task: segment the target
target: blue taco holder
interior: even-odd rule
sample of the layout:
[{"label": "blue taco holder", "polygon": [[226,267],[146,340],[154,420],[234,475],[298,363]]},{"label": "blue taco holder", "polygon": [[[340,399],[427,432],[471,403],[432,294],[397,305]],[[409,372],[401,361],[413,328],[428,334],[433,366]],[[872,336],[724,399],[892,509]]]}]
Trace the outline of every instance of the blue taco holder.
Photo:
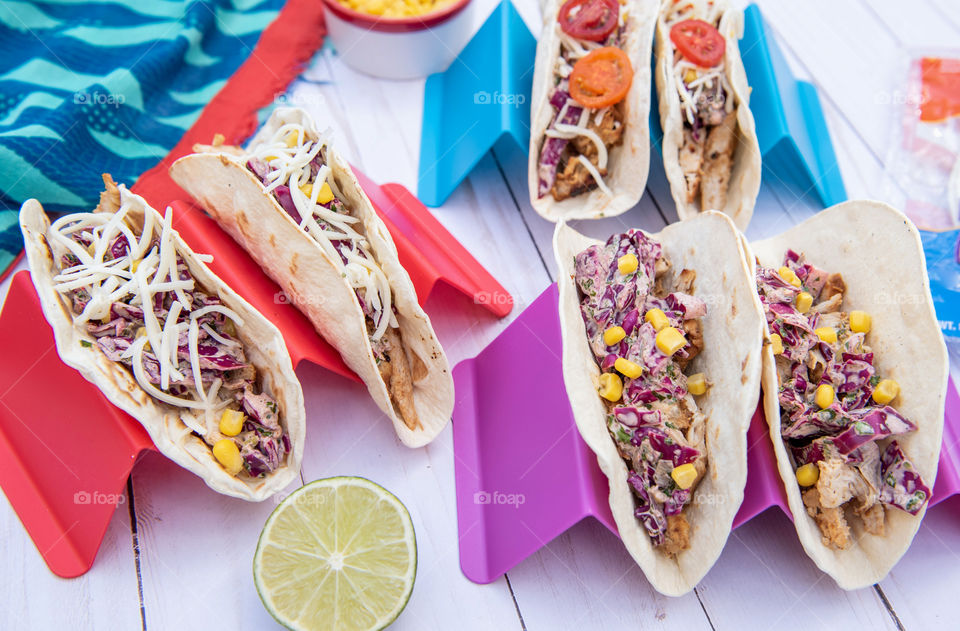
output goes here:
[{"label": "blue taco holder", "polygon": [[750,108],[754,116],[764,170],[794,188],[803,196],[813,190],[825,208],[846,200],[847,196],[816,88],[809,82],[796,80],[789,67],[783,54],[764,21],[760,9],[752,3],[744,12],[744,35],[740,42],[741,54],[751,91],[750,96]]},{"label": "blue taco holder", "polygon": [[471,40],[446,71],[430,75],[425,84],[423,118],[418,175],[418,197],[428,206],[440,206],[491,148],[504,149],[515,143],[524,153],[528,148],[530,104],[536,41],[510,1],[504,0],[494,10]]},{"label": "blue taco holder", "polygon": [[[418,197],[430,207],[442,204],[488,150],[514,144],[526,152],[529,144],[530,101],[536,41],[509,0],[502,1],[446,72],[431,75],[426,81],[418,179]],[[744,34],[739,44],[751,91],[750,108],[754,116],[765,175],[772,176],[795,189],[802,197],[813,191],[825,208],[848,199],[816,89],[811,83],[795,79],[778,44],[770,34],[757,5],[751,5],[744,11]],[[657,106],[650,109],[651,144],[659,150],[662,137]],[[657,103],[655,82],[651,81],[652,103]],[[494,51],[501,51],[500,63],[492,63]]]}]

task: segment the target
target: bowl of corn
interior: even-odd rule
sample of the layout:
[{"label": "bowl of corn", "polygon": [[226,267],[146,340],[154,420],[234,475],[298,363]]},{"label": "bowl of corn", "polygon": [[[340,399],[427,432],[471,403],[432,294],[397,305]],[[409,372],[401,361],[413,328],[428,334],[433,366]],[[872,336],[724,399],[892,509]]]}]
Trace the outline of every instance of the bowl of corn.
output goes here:
[{"label": "bowl of corn", "polygon": [[389,79],[405,79],[420,78],[446,69],[466,42],[470,34],[469,0],[323,0],[328,35],[339,56],[350,66],[366,74]]}]

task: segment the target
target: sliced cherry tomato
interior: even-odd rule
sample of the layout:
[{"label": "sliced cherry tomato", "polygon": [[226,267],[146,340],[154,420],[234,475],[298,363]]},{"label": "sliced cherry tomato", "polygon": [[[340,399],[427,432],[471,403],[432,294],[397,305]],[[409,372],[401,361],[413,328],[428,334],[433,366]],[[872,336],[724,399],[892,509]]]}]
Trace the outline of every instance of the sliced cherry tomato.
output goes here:
[{"label": "sliced cherry tomato", "polygon": [[700,67],[713,67],[720,63],[724,56],[725,50],[725,40],[716,28],[703,20],[690,20],[679,22],[670,29],[670,39],[685,58]]},{"label": "sliced cherry tomato", "polygon": [[618,24],[619,2],[615,0],[567,0],[562,6],[558,15],[558,20],[563,31],[575,38],[599,42],[605,40]]},{"label": "sliced cherry tomato", "polygon": [[602,47],[594,50],[577,61],[569,77],[570,95],[575,101],[588,108],[602,108],[618,103],[626,97],[632,83],[633,71],[629,58],[624,51],[616,47]]}]

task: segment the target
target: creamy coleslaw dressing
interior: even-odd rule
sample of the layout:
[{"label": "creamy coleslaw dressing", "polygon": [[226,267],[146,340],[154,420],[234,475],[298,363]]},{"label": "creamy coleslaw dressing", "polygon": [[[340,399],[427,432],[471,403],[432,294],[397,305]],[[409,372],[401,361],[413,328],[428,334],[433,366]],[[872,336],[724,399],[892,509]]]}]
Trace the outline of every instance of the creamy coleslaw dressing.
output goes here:
[{"label": "creamy coleslaw dressing", "polygon": [[[343,199],[327,164],[320,166],[309,196],[299,187],[311,183],[311,164],[327,143],[326,133],[315,139],[309,139],[303,124],[287,123],[279,127],[267,141],[249,148],[247,158],[263,160],[270,167],[265,177],[265,192],[270,193],[280,185],[287,185],[295,207],[301,217],[300,228],[313,237],[326,253],[333,264],[338,266],[355,291],[363,292],[362,299],[372,310],[371,319],[375,326],[370,336],[372,340],[379,340],[389,327],[399,327],[392,308],[392,296],[388,280],[372,254],[367,239],[353,227],[361,220],[354,215],[335,212],[316,202],[323,183],[327,183],[337,199]],[[349,247],[338,250],[332,241],[349,241]],[[287,139],[295,134],[296,142],[290,147]],[[317,216],[324,221],[326,229],[316,220]]]},{"label": "creamy coleslaw dressing", "polygon": [[[697,116],[698,103],[702,102],[704,88],[717,80],[729,98],[724,103],[725,113],[733,110],[733,90],[726,76],[725,63],[722,59],[717,65],[707,68],[699,66],[683,58],[681,53],[674,46],[674,62],[673,71],[683,113],[687,122],[692,126]],[[668,31],[675,24],[688,19],[696,19],[709,23],[719,30],[719,22],[725,8],[710,0],[687,0],[676,4],[666,3],[661,11],[660,18]],[[685,83],[684,76],[690,70],[697,72],[697,78],[689,83]]]},{"label": "creamy coleslaw dressing", "polygon": [[[154,398],[170,405],[197,411],[195,415],[185,414],[181,417],[191,430],[203,436],[215,430],[217,423],[216,414],[230,403],[216,398],[223,380],[217,378],[207,391],[203,388],[198,348],[199,318],[213,311],[221,313],[241,328],[244,322],[235,311],[221,305],[212,305],[193,310],[191,300],[184,291],[194,290],[194,279],[180,280],[177,270],[177,253],[172,230],[172,209],[167,207],[159,232],[152,213],[145,213],[145,224],[138,240],[124,220],[134,204],[133,195],[119,185],[121,208],[115,213],[79,213],[62,216],[49,227],[48,238],[61,255],[68,251],[79,259],[79,264],[64,269],[53,278],[55,292],[64,293],[83,287],[90,293],[90,300],[75,320],[76,325],[94,320],[109,322],[113,302],[123,301],[143,309],[144,335],[137,337],[120,356],[131,359],[134,376],[140,386]],[[189,361],[194,378],[195,398],[179,398],[167,392],[171,378],[182,381],[183,375],[178,369],[178,339],[185,330],[188,335]],[[148,344],[155,355],[160,368],[161,388],[150,383],[143,366],[143,353]],[[176,296],[162,326],[154,307],[154,295],[172,291]],[[127,254],[104,262],[107,251],[118,236],[123,236],[128,247]],[[78,232],[92,243],[86,249],[69,236]],[[178,322],[182,312],[189,312],[189,321]],[[212,334],[212,329],[204,324],[205,331]]]}]

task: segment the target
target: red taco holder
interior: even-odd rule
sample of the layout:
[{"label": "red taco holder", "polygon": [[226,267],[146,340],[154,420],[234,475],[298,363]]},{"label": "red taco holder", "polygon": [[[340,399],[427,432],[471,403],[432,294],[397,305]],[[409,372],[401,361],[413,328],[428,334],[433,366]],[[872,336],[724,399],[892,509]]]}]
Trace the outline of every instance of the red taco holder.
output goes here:
[{"label": "red taco holder", "polygon": [[[15,274],[0,317],[0,341],[6,357],[0,366],[0,462],[0,485],[53,573],[65,578],[84,574],[91,566],[115,508],[126,501],[124,485],[141,450],[156,449],[146,432],[135,420],[110,404],[98,389],[59,359],[49,324],[45,320],[28,271]],[[508,314],[513,303],[484,297],[510,295],[432,216],[416,198],[400,185],[377,186],[360,174],[364,186],[394,238],[401,261],[413,281],[420,303],[424,303],[437,282],[443,280],[499,316]],[[313,326],[251,258],[200,209],[182,201],[172,203],[174,227],[195,252],[213,255],[211,270],[281,329],[294,366],[305,359],[348,378],[359,380],[334,349],[315,332]],[[56,387],[56,396],[47,396],[51,387]]]},{"label": "red taco holder", "polygon": [[[0,371],[0,485],[50,569],[61,577],[76,577],[89,570],[114,512],[126,499],[124,485],[140,452],[156,448],[138,422],[113,406],[76,371],[61,362],[28,273],[15,274],[0,317],[0,341],[5,352]],[[231,143],[241,143],[257,129],[257,111],[282,93],[322,44],[325,30],[321,3],[310,0],[289,0],[275,20],[264,30],[252,54],[214,98],[168,156],[138,179],[134,190],[161,211],[170,200],[188,198],[166,173],[172,161],[191,152],[194,143],[208,142],[219,132]],[[394,238],[401,264],[407,269],[422,305],[438,281],[444,281],[501,318],[513,308],[512,296],[458,243],[411,193],[397,183],[378,186],[358,172],[358,178]],[[357,379],[340,358],[242,249],[195,205],[173,201],[174,227],[197,253],[213,254],[212,270],[281,329],[294,365],[310,360],[348,378]]]}]

